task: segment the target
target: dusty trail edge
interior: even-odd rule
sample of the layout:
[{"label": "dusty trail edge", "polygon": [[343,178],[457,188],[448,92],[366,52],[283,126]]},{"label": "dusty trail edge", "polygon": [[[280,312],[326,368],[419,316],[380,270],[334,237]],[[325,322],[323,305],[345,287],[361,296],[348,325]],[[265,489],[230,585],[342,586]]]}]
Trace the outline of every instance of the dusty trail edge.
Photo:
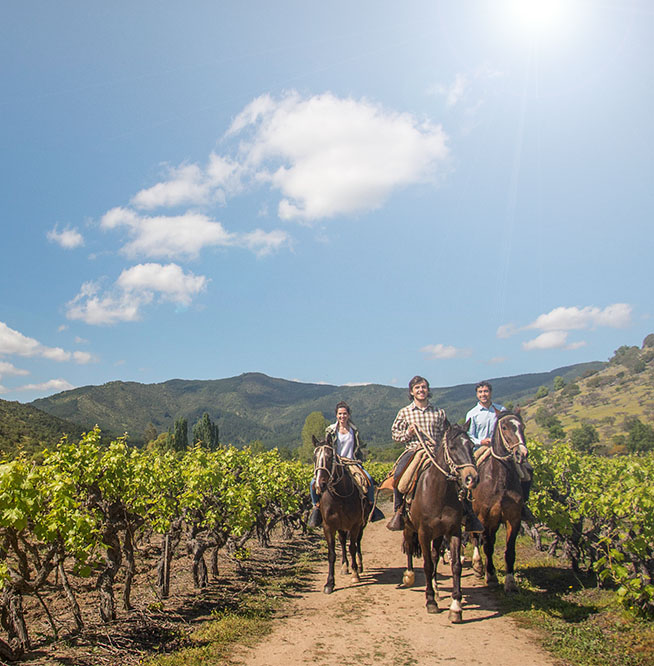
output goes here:
[{"label": "dusty trail edge", "polygon": [[351,575],[340,575],[337,556],[336,590],[329,596],[322,591],[327,575],[327,559],[316,566],[311,589],[290,602],[274,620],[272,632],[253,648],[239,647],[231,656],[230,662],[242,666],[290,666],[309,664],[421,666],[457,661],[466,664],[498,663],[504,666],[540,666],[560,664],[537,644],[535,635],[521,628],[510,618],[501,614],[493,596],[475,576],[467,561],[462,572],[463,602],[463,624],[453,626],[448,620],[451,586],[449,564],[439,563],[440,614],[426,613],[422,559],[416,560],[416,585],[409,589],[399,587],[407,560],[401,551],[402,534],[387,531],[384,520],[367,526],[362,545],[364,571],[359,584],[351,583]]}]

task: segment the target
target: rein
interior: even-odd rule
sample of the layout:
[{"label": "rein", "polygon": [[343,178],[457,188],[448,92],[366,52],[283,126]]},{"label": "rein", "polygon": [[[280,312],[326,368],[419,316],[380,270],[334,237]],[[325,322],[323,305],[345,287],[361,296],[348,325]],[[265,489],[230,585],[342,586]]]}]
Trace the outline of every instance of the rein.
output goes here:
[{"label": "rein", "polygon": [[491,456],[500,461],[507,461],[512,458],[517,462],[516,459],[515,452],[519,447],[521,442],[519,441],[512,446],[508,443],[500,426],[500,419],[506,417],[498,417],[496,423],[495,430],[499,430],[499,440],[503,447],[507,451],[507,455],[500,455],[495,452],[495,436],[493,439],[493,445],[489,447]]},{"label": "rein", "polygon": [[424,436],[434,448],[438,448],[438,445],[431,436],[424,432],[422,432],[420,428],[414,424],[414,428],[422,449],[426,454],[434,466],[450,481],[458,481],[459,476],[457,471],[471,465],[468,463],[457,465],[451,457],[448,442],[447,431],[443,434],[442,443],[442,448],[445,459],[450,471],[444,470],[438,463],[430,447],[426,445],[422,437]]},{"label": "rein", "polygon": [[[333,446],[326,444],[316,448],[319,451],[317,461],[319,464],[324,458],[324,449],[328,448],[332,450],[332,464],[330,469],[320,464],[314,466],[314,477],[317,482],[317,473],[322,470],[328,474],[327,488],[334,495],[338,497],[343,498],[351,496],[356,489],[354,485],[350,493],[343,495],[336,491],[335,487],[339,482],[345,478],[345,474],[344,469],[346,464],[356,464],[355,462],[347,463],[337,454]],[[336,473],[341,470],[340,475]]]}]

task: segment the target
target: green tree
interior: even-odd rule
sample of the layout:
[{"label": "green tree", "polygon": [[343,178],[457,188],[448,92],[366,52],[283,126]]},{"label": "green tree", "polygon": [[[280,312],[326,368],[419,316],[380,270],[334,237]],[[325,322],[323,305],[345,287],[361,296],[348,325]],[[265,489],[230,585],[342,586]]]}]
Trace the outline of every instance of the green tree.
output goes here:
[{"label": "green tree", "polygon": [[645,348],[650,347],[654,347],[654,333],[653,333],[646,336],[643,341],[642,347]]},{"label": "green tree", "polygon": [[206,411],[192,428],[193,443],[203,442],[204,446],[211,450],[216,450],[219,446],[219,428],[211,419],[208,413]]},{"label": "green tree", "polygon": [[625,425],[628,431],[626,442],[627,449],[631,452],[638,453],[654,450],[654,428],[647,424],[642,423],[638,417],[633,417],[626,420]]},{"label": "green tree", "polygon": [[553,382],[553,387],[555,391],[557,391],[563,389],[565,385],[565,380],[560,376],[555,376]]},{"label": "green tree", "polygon": [[264,453],[266,449],[262,441],[260,440],[254,440],[249,443],[248,447],[251,453],[254,454]]},{"label": "green tree", "polygon": [[572,397],[580,393],[580,387],[576,382],[572,382],[566,385],[565,385],[562,391],[562,394],[567,396]]},{"label": "green tree", "polygon": [[583,423],[580,427],[573,429],[570,433],[570,440],[573,446],[580,451],[587,453],[592,452],[594,443],[599,442],[599,436],[594,426],[588,423]]},{"label": "green tree", "polygon": [[321,411],[314,411],[307,416],[301,433],[301,439],[302,443],[298,450],[298,459],[304,462],[311,462],[313,458],[313,449],[312,436],[315,436],[319,440],[324,438],[327,422]]},{"label": "green tree", "polygon": [[146,445],[153,440],[157,439],[158,433],[156,428],[152,422],[149,422],[145,429],[144,434],[144,441]]},{"label": "green tree", "polygon": [[174,428],[169,432],[172,448],[176,451],[185,451],[188,447],[188,423],[187,419],[183,417],[179,417],[174,424]]},{"label": "green tree", "polygon": [[561,423],[558,417],[544,407],[539,407],[534,417],[537,424],[546,429],[549,437],[552,439],[561,439],[565,437],[565,432]]},{"label": "green tree", "polygon": [[538,389],[538,390],[535,397],[538,399],[545,397],[549,394],[549,390],[546,385],[541,385]]}]

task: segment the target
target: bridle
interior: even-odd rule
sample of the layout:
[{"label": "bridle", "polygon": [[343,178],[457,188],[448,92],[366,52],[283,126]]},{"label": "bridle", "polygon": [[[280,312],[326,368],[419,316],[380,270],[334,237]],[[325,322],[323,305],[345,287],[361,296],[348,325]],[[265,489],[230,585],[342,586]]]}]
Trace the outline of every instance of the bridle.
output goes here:
[{"label": "bridle", "polygon": [[[335,449],[332,444],[328,443],[315,447],[314,478],[318,487],[318,472],[323,471],[328,475],[327,487],[333,495],[343,498],[351,496],[356,489],[353,484],[350,492],[344,495],[341,494],[336,491],[336,486],[345,476],[345,463],[341,457],[337,454]],[[325,449],[330,449],[332,452],[332,458],[331,467],[329,468],[323,464],[326,456]]]},{"label": "bridle", "polygon": [[[518,418],[514,414],[510,413],[509,414],[499,415],[497,417],[495,428],[495,432],[499,431],[499,436],[496,437],[494,432],[492,444],[489,448],[491,456],[500,461],[509,461],[512,457],[514,461],[519,464],[521,455],[519,449],[522,444],[524,447],[524,443],[519,437],[516,443],[512,444],[508,441],[500,425],[501,420],[508,417]],[[501,455],[495,451],[495,443],[497,439],[506,452],[506,455]]]},{"label": "bridle", "polygon": [[[414,424],[415,430],[422,449],[426,454],[433,465],[445,476],[448,481],[455,481],[460,482],[460,476],[459,471],[467,467],[475,467],[474,461],[458,464],[454,460],[450,451],[450,444],[448,436],[450,430],[449,426],[443,434],[440,448],[435,440],[428,434],[422,431],[419,427]],[[437,450],[442,450],[444,458],[448,468],[447,472],[438,462],[432,450],[432,447]],[[423,437],[427,439],[431,445],[431,447],[424,443]]]}]

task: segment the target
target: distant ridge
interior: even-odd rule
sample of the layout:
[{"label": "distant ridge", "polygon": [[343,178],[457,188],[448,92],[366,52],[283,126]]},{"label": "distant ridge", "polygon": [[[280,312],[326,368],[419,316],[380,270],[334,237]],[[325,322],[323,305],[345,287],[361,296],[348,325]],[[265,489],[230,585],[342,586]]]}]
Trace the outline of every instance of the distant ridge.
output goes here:
[{"label": "distant ridge", "polygon": [[[143,443],[145,427],[151,422],[159,432],[167,431],[178,417],[185,417],[191,427],[206,411],[220,428],[220,441],[239,445],[260,439],[266,447],[283,446],[294,448],[300,444],[300,433],[306,417],[311,411],[321,411],[328,419],[332,419],[335,403],[344,399],[352,406],[353,416],[368,445],[383,446],[390,444],[390,427],[399,408],[408,403],[407,389],[375,384],[359,386],[339,386],[305,383],[270,377],[262,373],[250,372],[234,377],[215,380],[191,380],[175,379],[156,384],[115,381],[99,386],[84,386],[30,402],[33,407],[88,429],[97,424],[108,434],[119,435],[127,432],[132,443]],[[558,368],[549,372],[491,379],[496,400],[518,402],[534,395],[541,385],[552,386],[554,377],[560,376],[569,381],[585,373],[601,369],[606,363],[592,362]],[[460,420],[474,403],[474,384],[462,384],[454,387],[432,388],[433,402],[446,410],[451,420]]]}]

